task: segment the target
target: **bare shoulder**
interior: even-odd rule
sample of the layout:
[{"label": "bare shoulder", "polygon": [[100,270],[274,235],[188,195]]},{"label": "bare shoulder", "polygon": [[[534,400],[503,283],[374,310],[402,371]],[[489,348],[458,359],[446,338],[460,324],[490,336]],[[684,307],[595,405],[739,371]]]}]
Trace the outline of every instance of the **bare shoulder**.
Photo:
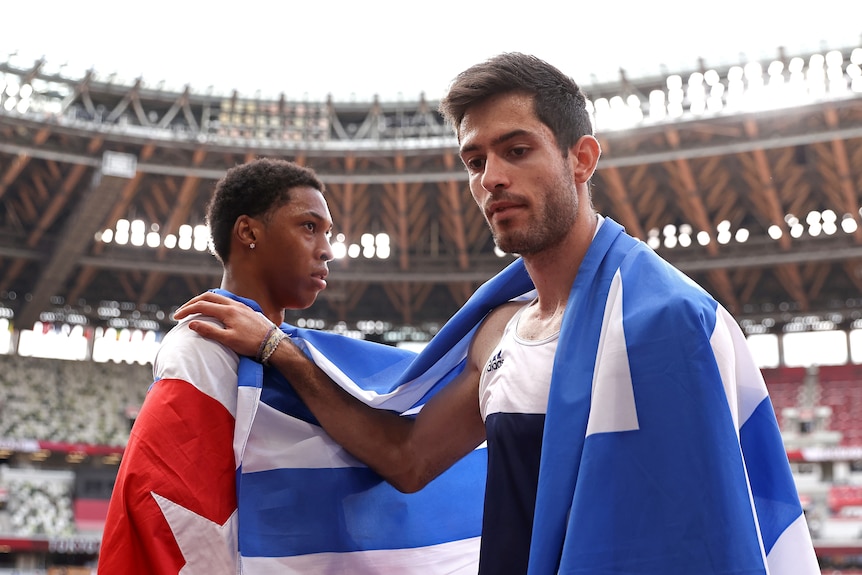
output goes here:
[{"label": "bare shoulder", "polygon": [[469,354],[472,362],[477,365],[482,366],[501,339],[504,330],[510,319],[528,302],[524,301],[509,302],[494,309],[488,314],[480,325],[472,341]]}]

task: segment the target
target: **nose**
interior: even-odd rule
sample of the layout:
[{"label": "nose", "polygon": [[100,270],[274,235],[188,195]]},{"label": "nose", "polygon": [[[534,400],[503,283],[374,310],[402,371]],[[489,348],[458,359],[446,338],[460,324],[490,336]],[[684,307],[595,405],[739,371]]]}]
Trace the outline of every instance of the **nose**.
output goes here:
[{"label": "nose", "polygon": [[328,238],[326,238],[320,251],[318,258],[323,261],[326,262],[333,260],[334,256],[332,248],[330,242]]},{"label": "nose", "polygon": [[482,187],[487,191],[492,192],[499,189],[508,187],[509,183],[508,173],[506,167],[506,163],[503,159],[491,154],[486,157],[481,179]]}]

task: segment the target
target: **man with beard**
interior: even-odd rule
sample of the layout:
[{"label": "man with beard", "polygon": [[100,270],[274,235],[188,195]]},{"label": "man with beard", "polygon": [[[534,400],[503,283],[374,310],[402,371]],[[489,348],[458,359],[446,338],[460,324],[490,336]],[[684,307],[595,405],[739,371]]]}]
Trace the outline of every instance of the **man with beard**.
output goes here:
[{"label": "man with beard", "polygon": [[[456,77],[440,109],[455,129],[471,192],[501,250],[521,256],[512,266],[522,266],[536,289],[529,296],[491,309],[477,328],[462,371],[412,419],[365,407],[336,385],[294,345],[280,345],[271,358],[333,439],[395,486],[408,493],[420,489],[481,443],[487,440],[488,466],[480,560],[480,573],[698,574],[737,573],[819,573],[814,553],[765,385],[735,321],[713,298],[592,206],[590,184],[601,154],[581,89],[555,67],[527,54],[508,53],[473,66]],[[254,356],[269,327],[265,321],[216,296],[207,293],[184,305],[177,318],[200,312],[220,319],[226,327],[192,321],[189,327],[244,354]]]}]

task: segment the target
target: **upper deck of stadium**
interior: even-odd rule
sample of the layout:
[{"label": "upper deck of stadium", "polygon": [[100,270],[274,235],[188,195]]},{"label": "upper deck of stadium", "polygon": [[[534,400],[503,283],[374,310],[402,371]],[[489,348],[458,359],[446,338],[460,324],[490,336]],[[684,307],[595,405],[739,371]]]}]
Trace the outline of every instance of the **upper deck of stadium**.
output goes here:
[{"label": "upper deck of stadium", "polygon": [[[337,240],[346,255],[332,262],[329,286],[310,310],[292,316],[318,326],[393,333],[433,333],[478,286],[513,259],[497,255],[482,216],[471,199],[454,136],[436,111],[437,102],[422,98],[394,101],[307,101],[171,89],[103,76],[93,71],[70,77],[43,60],[0,63],[0,313],[26,329],[36,321],[96,324],[159,330],[171,326],[170,310],[193,295],[218,284],[222,269],[201,243],[204,208],[214,184],[227,168],[258,156],[283,157],[314,168],[325,182]],[[593,199],[598,211],[616,220],[715,295],[751,333],[851,327],[862,318],[862,48],[853,46],[825,53],[777,54],[775,59],[676,71],[660,76],[584,85],[604,153],[594,180]]]}]

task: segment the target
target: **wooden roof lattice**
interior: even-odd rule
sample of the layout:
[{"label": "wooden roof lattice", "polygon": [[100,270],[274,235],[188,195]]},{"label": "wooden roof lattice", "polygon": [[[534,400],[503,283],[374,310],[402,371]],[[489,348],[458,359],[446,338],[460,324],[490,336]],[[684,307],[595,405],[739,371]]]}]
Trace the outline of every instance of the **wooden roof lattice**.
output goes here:
[{"label": "wooden roof lattice", "polygon": [[[16,325],[27,327],[37,320],[162,329],[171,327],[170,311],[191,296],[218,284],[222,269],[208,252],[100,242],[96,235],[122,219],[139,220],[160,237],[179,234],[182,226],[200,224],[213,184],[231,166],[259,156],[283,157],[314,168],[324,182],[337,231],[353,244],[364,234],[387,233],[393,250],[389,259],[345,258],[331,262],[330,286],[311,309],[291,317],[315,318],[325,327],[370,321],[432,333],[485,281],[513,259],[495,255],[490,234],[470,195],[453,136],[430,101],[312,102],[252,98],[149,87],[141,80],[119,85],[92,72],[69,79],[38,61],[29,67],[0,62],[0,306],[10,309]],[[862,50],[852,47],[841,51],[841,83],[824,75],[822,92],[808,91],[783,106],[731,107],[734,66],[712,71],[712,87],[721,84],[720,109],[695,112],[691,78],[707,71],[693,70],[678,74],[690,81],[674,116],[675,96],[666,76],[584,87],[594,106],[603,156],[593,183],[593,200],[598,211],[618,221],[712,293],[751,332],[784,330],[789,324],[848,327],[862,317],[862,89],[852,61]],[[103,161],[114,154],[134,158],[134,172],[125,177],[104,174]],[[666,116],[654,119],[654,96],[663,93]],[[800,55],[809,73],[819,61],[815,54]],[[791,87],[790,57],[781,78]],[[624,126],[612,120],[641,114]]]}]

